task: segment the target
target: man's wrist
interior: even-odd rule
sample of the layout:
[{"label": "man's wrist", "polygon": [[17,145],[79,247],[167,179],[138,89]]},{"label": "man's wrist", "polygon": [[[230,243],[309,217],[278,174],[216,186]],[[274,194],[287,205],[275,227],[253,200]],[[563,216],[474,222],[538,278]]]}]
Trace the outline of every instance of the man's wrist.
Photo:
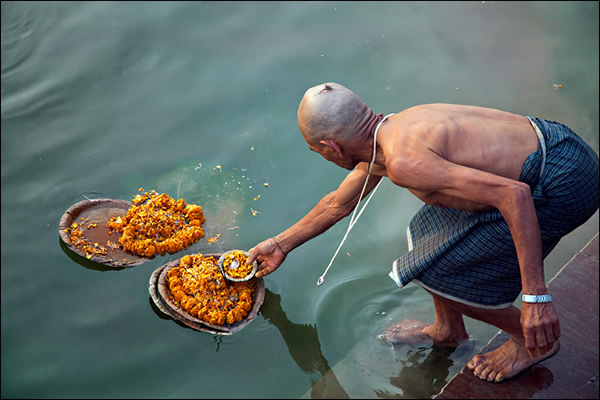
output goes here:
[{"label": "man's wrist", "polygon": [[552,302],[552,298],[551,294],[547,293],[549,294],[539,295],[529,295],[523,294],[522,297],[522,302],[529,303],[547,303]]},{"label": "man's wrist", "polygon": [[276,245],[279,249],[284,255],[285,256],[287,256],[287,254],[283,249],[275,238],[276,237],[272,237],[272,238],[274,241]]}]

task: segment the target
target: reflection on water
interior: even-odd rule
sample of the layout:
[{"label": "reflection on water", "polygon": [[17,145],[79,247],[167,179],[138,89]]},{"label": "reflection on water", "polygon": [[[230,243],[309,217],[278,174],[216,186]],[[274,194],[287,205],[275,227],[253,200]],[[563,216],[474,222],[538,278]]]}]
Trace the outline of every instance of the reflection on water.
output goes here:
[{"label": "reflection on water", "polygon": [[448,381],[476,352],[473,341],[469,340],[453,345],[442,345],[436,344],[426,345],[390,344],[367,339],[358,344],[343,361],[337,364],[318,381],[314,383],[311,392],[305,394],[304,398],[341,398],[351,393],[350,397],[369,398],[375,397],[384,398],[429,398],[438,393]]},{"label": "reflection on water", "polygon": [[521,399],[528,398],[534,398],[534,396],[544,392],[542,391],[552,386],[554,379],[552,371],[548,368],[540,364],[536,364],[527,371],[527,380],[518,376],[515,378],[520,384],[518,388],[513,392],[507,395],[505,398]]},{"label": "reflection on water", "polygon": [[74,262],[82,266],[87,269],[103,272],[110,271],[116,271],[124,269],[119,267],[110,267],[106,265],[99,263],[94,262],[76,253],[69,248],[59,236],[60,247],[65,254]]},{"label": "reflection on water", "polygon": [[[395,351],[404,355],[399,361],[402,367],[399,375],[393,375],[390,379],[390,383],[401,390],[401,398],[428,398],[435,394],[440,392],[443,387],[447,382],[449,372],[454,363],[450,356],[457,350],[455,346],[432,345],[431,347],[419,348],[399,349]],[[377,390],[378,397],[385,398],[386,396]]]},{"label": "reflection on water", "polygon": [[[328,362],[322,352],[316,327],[308,324],[296,324],[291,322],[281,307],[281,300],[280,295],[272,293],[268,288],[265,292],[265,300],[260,310],[261,315],[278,329],[286,343],[290,354],[299,367],[310,377],[312,384],[312,398],[350,398],[337,380],[332,372]],[[329,372],[326,379],[322,378]]]},{"label": "reflection on water", "polygon": [[[1,312],[2,398],[67,397],[213,397],[220,398],[375,397],[421,396],[427,398],[446,381],[497,331],[467,319],[470,344],[456,349],[392,347],[376,338],[391,322],[403,319],[434,320],[432,299],[417,285],[399,291],[387,275],[392,261],[407,250],[405,226],[421,204],[411,194],[384,181],[339,254],[322,287],[315,284],[343,236],[348,220],[292,252],[278,271],[265,279],[267,294],[260,316],[237,334],[218,338],[163,319],[147,301],[149,277],[154,269],[185,254],[248,248],[292,225],[338,184],[347,173],[309,151],[297,127],[296,111],[305,89],[324,81],[337,81],[356,91],[376,112],[395,112],[420,103],[443,102],[486,106],[565,122],[598,150],[598,86],[581,77],[598,76],[598,2],[25,2],[1,2],[1,79],[2,247]],[[116,269],[93,263],[67,250],[58,236],[58,222],[67,208],[88,197],[131,200],[140,186],[204,207],[206,237],[183,252],[157,257],[137,267]],[[564,239],[546,261],[548,279],[598,230],[597,214],[586,228]],[[223,371],[241,371],[235,385]],[[216,244],[205,240],[221,234]]]},{"label": "reflection on water", "polygon": [[[281,306],[281,296],[267,289],[265,293],[265,301],[260,311],[261,315],[278,329],[286,343],[289,353],[297,364],[311,378],[312,386],[307,396],[311,398],[348,398],[355,396],[359,393],[371,398],[373,394],[381,398],[429,398],[440,391],[447,382],[457,360],[460,368],[474,353],[473,342],[468,340],[454,345],[443,345],[435,344],[424,346],[402,344],[390,345],[393,356],[393,361],[388,357],[378,357],[377,353],[387,345],[366,341],[355,348],[348,359],[361,360],[358,370],[368,375],[371,380],[389,379],[390,386],[387,391],[362,376],[350,375],[347,365],[339,364],[332,368],[323,354],[316,326],[306,324],[297,324],[290,321]],[[363,386],[359,391],[354,387],[356,383],[340,382],[335,372],[340,370],[345,379],[357,379]],[[352,390],[353,396],[349,395],[346,388]]]}]

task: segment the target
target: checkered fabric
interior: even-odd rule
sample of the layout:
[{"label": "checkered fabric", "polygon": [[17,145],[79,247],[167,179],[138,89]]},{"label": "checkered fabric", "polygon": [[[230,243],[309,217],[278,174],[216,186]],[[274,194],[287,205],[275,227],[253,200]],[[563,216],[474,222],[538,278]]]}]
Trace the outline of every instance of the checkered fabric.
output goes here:
[{"label": "checkered fabric", "polygon": [[[409,227],[409,252],[393,262],[393,272],[399,280],[395,279],[400,287],[412,281],[444,297],[480,308],[504,308],[512,305],[521,291],[520,271],[515,247],[507,224],[498,210],[475,213],[449,208],[439,208],[425,204],[411,220]],[[561,238],[588,220],[598,208],[599,198],[599,158],[592,148],[566,126],[558,122],[529,117],[542,132],[546,146],[546,163],[541,178],[542,155],[540,150],[531,154],[524,164],[520,180],[530,185],[542,237],[543,255],[544,259],[558,243]]]}]

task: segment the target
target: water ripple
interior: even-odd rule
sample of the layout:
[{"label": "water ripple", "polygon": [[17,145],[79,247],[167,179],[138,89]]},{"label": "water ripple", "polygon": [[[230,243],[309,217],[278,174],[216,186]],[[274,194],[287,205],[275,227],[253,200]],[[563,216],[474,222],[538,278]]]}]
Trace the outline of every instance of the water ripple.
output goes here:
[{"label": "water ripple", "polygon": [[33,37],[35,25],[39,22],[40,16],[34,9],[35,6],[29,3],[19,2],[1,2],[1,50],[2,54],[1,67],[3,86],[6,78],[29,58],[34,51],[36,46],[36,42]]}]

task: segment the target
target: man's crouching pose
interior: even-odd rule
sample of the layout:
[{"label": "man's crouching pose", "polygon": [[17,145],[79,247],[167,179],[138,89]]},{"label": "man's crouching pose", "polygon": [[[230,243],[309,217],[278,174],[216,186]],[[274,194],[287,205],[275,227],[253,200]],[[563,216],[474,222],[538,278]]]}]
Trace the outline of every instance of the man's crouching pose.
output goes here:
[{"label": "man's crouching pose", "polygon": [[[305,217],[283,232],[256,245],[250,252],[249,262],[258,261],[259,271],[256,276],[263,277],[275,271],[293,249],[324,232],[350,213],[383,177],[411,192],[425,203],[409,224],[409,252],[395,261],[390,275],[400,288],[414,281],[433,295],[436,316],[434,325],[404,321],[394,323],[383,335],[389,341],[401,341],[424,337],[436,342],[457,341],[468,337],[463,321],[463,315],[491,324],[511,335],[511,339],[494,351],[476,356],[467,364],[474,374],[484,380],[500,382],[553,355],[559,350],[560,324],[544,279],[543,260],[564,236],[588,220],[599,207],[599,159],[594,150],[564,124],[487,108],[447,104],[420,105],[386,117],[373,111],[353,92],[338,83],[326,83],[307,89],[298,109],[298,124],[309,148],[335,164],[351,171],[336,190],[325,196]],[[512,305],[522,290],[523,296],[521,310]]]}]

